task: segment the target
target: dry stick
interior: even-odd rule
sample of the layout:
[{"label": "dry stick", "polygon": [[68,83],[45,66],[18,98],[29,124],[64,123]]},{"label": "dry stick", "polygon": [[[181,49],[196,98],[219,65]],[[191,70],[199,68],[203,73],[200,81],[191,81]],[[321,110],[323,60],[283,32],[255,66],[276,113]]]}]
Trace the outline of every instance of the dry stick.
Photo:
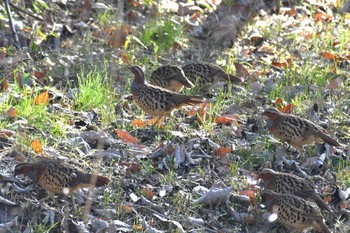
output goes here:
[{"label": "dry stick", "polygon": [[21,12],[26,14],[32,17],[37,20],[42,21],[43,21],[43,18],[36,16],[29,12],[25,10],[24,10],[10,2],[11,3],[9,3],[11,7],[15,8],[16,10],[21,11]]},{"label": "dry stick", "polygon": [[6,11],[8,15],[9,23],[10,29],[11,27],[12,34],[14,38],[15,42],[15,47],[19,50],[21,50],[21,46],[16,32],[15,28],[13,24],[11,13],[11,10],[9,4],[9,0],[5,0],[5,5]]}]

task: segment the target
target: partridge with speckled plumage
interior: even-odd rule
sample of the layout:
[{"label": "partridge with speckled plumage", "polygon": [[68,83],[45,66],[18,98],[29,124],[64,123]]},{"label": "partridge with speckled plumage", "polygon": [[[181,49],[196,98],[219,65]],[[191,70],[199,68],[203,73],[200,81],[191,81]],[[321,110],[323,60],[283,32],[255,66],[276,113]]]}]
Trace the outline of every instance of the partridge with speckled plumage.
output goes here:
[{"label": "partridge with speckled plumage", "polygon": [[150,77],[150,84],[161,87],[174,92],[180,92],[183,88],[184,86],[188,88],[193,88],[194,84],[186,77],[183,71],[180,67],[172,65],[164,65],[157,68],[157,69],[153,71]]},{"label": "partridge with speckled plumage", "polygon": [[261,195],[263,202],[266,206],[268,211],[272,214],[277,214],[277,220],[282,224],[295,230],[301,231],[308,228],[313,227],[317,232],[328,233],[332,233],[325,224],[324,219],[321,214],[320,210],[310,202],[308,202],[301,198],[297,196],[290,194],[282,194],[274,192],[270,190],[265,190]]},{"label": "partridge with speckled plumage", "polygon": [[134,75],[134,80],[131,87],[133,98],[135,102],[142,110],[148,114],[159,118],[162,116],[171,114],[175,109],[179,109],[185,106],[191,106],[202,103],[206,101],[204,97],[198,96],[186,95],[173,92],[160,87],[155,86],[150,84],[145,81],[144,72],[140,66],[132,66],[131,70]]},{"label": "partridge with speckled plumage", "polygon": [[322,210],[326,210],[332,212],[330,208],[322,198],[316,193],[314,185],[308,181],[297,176],[292,174],[274,171],[270,169],[262,169],[259,173],[259,179],[261,179],[263,183],[264,188],[278,193],[290,193],[305,199],[310,199],[314,201]]},{"label": "partridge with speckled plumage", "polygon": [[90,174],[65,163],[59,160],[48,159],[44,159],[37,162],[31,163],[23,163],[16,165],[14,172],[14,176],[22,174],[28,176],[33,182],[37,183],[49,193],[49,195],[58,194],[70,194],[74,192],[80,188],[95,187],[101,187],[106,185],[111,181],[106,177],[94,174]]},{"label": "partridge with speckled plumage", "polygon": [[206,91],[211,87],[216,84],[216,83],[221,81],[226,82],[228,81],[234,83],[238,83],[242,81],[238,78],[232,75],[228,74],[220,67],[214,64],[209,63],[205,62],[192,62],[194,63],[189,63],[181,67],[184,72],[184,73],[189,80],[197,87],[195,88],[204,91]]},{"label": "partridge with speckled plumage", "polygon": [[340,146],[340,143],[328,135],[326,134],[326,130],[310,121],[306,119],[290,114],[283,113],[274,108],[268,108],[261,114],[268,117],[267,122],[267,127],[272,134],[274,136],[279,139],[288,143],[302,152],[303,146],[315,142],[319,144],[325,142],[333,146]]}]

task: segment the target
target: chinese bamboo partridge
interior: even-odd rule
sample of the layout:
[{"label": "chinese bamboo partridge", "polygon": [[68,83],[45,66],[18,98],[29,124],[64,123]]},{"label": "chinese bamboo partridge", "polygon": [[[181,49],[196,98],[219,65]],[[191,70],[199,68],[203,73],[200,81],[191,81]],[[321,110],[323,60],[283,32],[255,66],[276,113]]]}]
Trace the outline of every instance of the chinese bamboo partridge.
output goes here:
[{"label": "chinese bamboo partridge", "polygon": [[270,169],[262,169],[259,173],[259,178],[262,180],[264,188],[268,190],[271,190],[278,193],[290,193],[305,199],[310,199],[314,201],[322,210],[326,210],[332,212],[330,208],[320,196],[316,193],[314,185],[308,181],[297,176],[289,173],[276,172]]},{"label": "chinese bamboo partridge", "polygon": [[265,190],[261,195],[263,201],[266,206],[268,211],[273,214],[277,214],[277,220],[284,225],[293,229],[301,231],[307,228],[313,227],[317,232],[328,233],[332,233],[325,224],[322,216],[319,209],[315,206],[301,198],[297,196],[290,194],[282,194],[274,192],[270,190]]},{"label": "chinese bamboo partridge", "polygon": [[14,176],[18,175],[23,174],[29,177],[32,181],[37,183],[43,188],[48,191],[49,195],[56,194],[70,194],[74,192],[80,188],[93,187],[99,187],[107,185],[111,181],[106,177],[94,174],[90,174],[66,164],[62,161],[49,159],[45,159],[37,162],[31,163],[24,163],[18,164],[15,168],[14,172]]},{"label": "chinese bamboo partridge", "polygon": [[277,109],[273,108],[268,108],[261,114],[268,117],[267,122],[267,127],[272,134],[277,138],[288,143],[302,152],[303,146],[314,142],[319,143],[325,142],[333,146],[340,146],[339,142],[332,138],[326,134],[326,130],[319,126],[308,120],[291,114],[281,113]]},{"label": "chinese bamboo partridge", "polygon": [[150,84],[161,87],[174,92],[180,92],[183,88],[184,86],[188,88],[193,88],[194,84],[190,81],[188,79],[185,75],[183,71],[180,67],[171,65],[165,65],[159,67],[155,70],[152,73],[150,79]]},{"label": "chinese bamboo partridge", "polygon": [[182,71],[183,70],[187,78],[193,83],[194,83],[197,88],[204,91],[208,90],[210,87],[221,81],[229,81],[235,83],[237,83],[241,81],[236,77],[232,75],[227,74],[223,69],[218,66],[214,64],[203,62],[192,62],[194,63],[189,63],[183,66],[182,67]]},{"label": "chinese bamboo partridge", "polygon": [[148,114],[159,118],[162,116],[171,114],[174,110],[186,106],[190,105],[190,106],[198,104],[205,102],[205,98],[198,96],[194,96],[181,94],[170,91],[160,87],[154,86],[146,82],[144,76],[144,72],[140,66],[132,66],[131,70],[134,75],[134,80],[131,87],[133,98],[135,102],[142,110]]}]

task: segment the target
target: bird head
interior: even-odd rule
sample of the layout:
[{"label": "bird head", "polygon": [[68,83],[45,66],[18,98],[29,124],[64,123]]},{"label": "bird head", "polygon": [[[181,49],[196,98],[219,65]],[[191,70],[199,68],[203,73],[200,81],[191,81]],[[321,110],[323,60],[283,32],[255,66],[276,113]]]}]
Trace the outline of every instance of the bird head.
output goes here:
[{"label": "bird head", "polygon": [[266,169],[263,169],[259,172],[258,177],[258,178],[263,180],[264,186],[266,188],[268,188],[269,187],[272,180],[274,179],[275,175],[277,175],[277,172],[276,172],[271,169],[270,169],[264,168]]},{"label": "bird head", "polygon": [[20,175],[22,174],[27,176],[34,181],[36,181],[38,176],[38,169],[34,168],[32,164],[28,163],[23,163],[16,165],[14,172],[14,176]]},{"label": "bird head", "polygon": [[272,120],[276,120],[280,117],[282,113],[280,112],[275,108],[267,108],[262,114],[262,116],[265,116]]},{"label": "bird head", "polygon": [[265,206],[269,209],[270,206],[271,208],[275,200],[278,196],[279,194],[276,193],[270,190],[265,190],[261,193],[261,197],[263,202]]},{"label": "bird head", "polygon": [[131,71],[134,75],[134,82],[137,84],[144,84],[145,81],[143,69],[139,66],[137,65],[135,65],[130,68]]}]

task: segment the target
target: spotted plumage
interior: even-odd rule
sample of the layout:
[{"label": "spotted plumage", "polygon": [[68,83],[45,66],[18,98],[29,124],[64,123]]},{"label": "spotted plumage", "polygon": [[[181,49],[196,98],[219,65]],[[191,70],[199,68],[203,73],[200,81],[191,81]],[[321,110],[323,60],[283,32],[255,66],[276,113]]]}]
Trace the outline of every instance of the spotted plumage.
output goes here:
[{"label": "spotted plumage", "polygon": [[332,233],[325,224],[322,216],[319,209],[311,203],[306,201],[300,197],[290,194],[282,194],[274,192],[270,190],[265,190],[261,195],[263,203],[266,205],[268,211],[273,214],[277,214],[277,221],[286,226],[295,230],[301,231],[308,228],[313,227],[317,232],[328,233]]},{"label": "spotted plumage", "polygon": [[161,87],[174,92],[180,92],[183,88],[184,86],[188,88],[193,88],[194,86],[192,82],[188,80],[183,71],[180,67],[171,65],[166,65],[158,67],[156,70],[155,69],[152,73],[150,77],[150,84]]},{"label": "spotted plumage", "polygon": [[288,143],[301,151],[304,145],[310,144],[314,142],[319,143],[325,142],[333,146],[340,146],[339,142],[338,142],[325,133],[325,130],[321,127],[308,120],[291,114],[281,113],[277,109],[273,108],[269,108],[264,111],[262,115],[267,116],[267,127],[272,134],[277,138]]},{"label": "spotted plumage", "polygon": [[223,81],[229,81],[235,83],[237,83],[241,81],[236,77],[232,75],[227,74],[223,69],[218,66],[214,64],[203,62],[192,62],[194,63],[189,63],[183,66],[182,67],[182,71],[183,70],[186,76],[191,82],[195,84],[196,88],[205,91],[207,90],[218,82]]},{"label": "spotted plumage", "polygon": [[316,193],[314,185],[308,181],[297,176],[292,174],[280,172],[276,172],[270,169],[262,169],[259,173],[259,177],[262,181],[264,188],[268,190],[271,190],[278,193],[290,193],[305,199],[309,199],[314,201],[321,209],[331,212],[331,209],[319,195]]},{"label": "spotted plumage", "polygon": [[101,175],[90,174],[78,169],[59,160],[44,159],[37,162],[31,163],[23,163],[19,164],[15,167],[14,174],[15,176],[23,174],[29,177],[32,181],[37,183],[51,194],[69,194],[75,191],[80,188],[93,187],[99,187],[104,186],[108,184],[110,180],[106,177],[100,176]]},{"label": "spotted plumage", "polygon": [[205,102],[205,98],[198,96],[185,95],[173,92],[160,87],[154,86],[150,84],[145,81],[144,74],[142,68],[138,66],[132,66],[131,70],[135,77],[131,87],[133,98],[136,104],[145,112],[150,115],[158,117],[171,114],[175,109],[178,109],[184,106],[193,105],[199,104]]}]

